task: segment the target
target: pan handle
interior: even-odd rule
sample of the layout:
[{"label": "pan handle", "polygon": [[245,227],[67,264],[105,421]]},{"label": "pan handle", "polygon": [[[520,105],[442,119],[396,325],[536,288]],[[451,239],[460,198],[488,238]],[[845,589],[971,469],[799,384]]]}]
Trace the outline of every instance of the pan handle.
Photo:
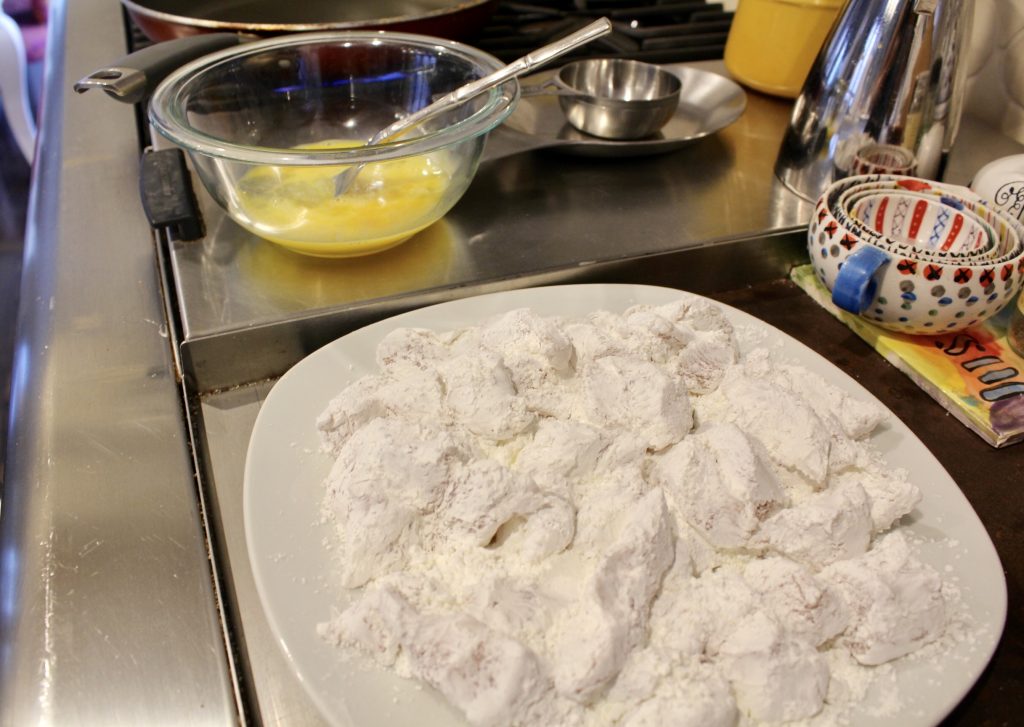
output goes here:
[{"label": "pan handle", "polygon": [[152,45],[123,57],[110,66],[93,72],[73,85],[76,93],[83,93],[92,88],[102,89],[114,99],[131,105],[145,99],[167,75],[185,63],[196,59],[209,53],[236,45],[243,41],[242,37],[233,33],[209,33],[184,37]]}]

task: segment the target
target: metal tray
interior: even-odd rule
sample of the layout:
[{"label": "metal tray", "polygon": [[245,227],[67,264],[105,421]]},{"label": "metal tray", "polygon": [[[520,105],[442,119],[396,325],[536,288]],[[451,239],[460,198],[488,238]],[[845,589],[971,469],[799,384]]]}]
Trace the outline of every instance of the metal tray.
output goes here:
[{"label": "metal tray", "polygon": [[[173,241],[168,250],[169,283],[182,330],[181,352],[184,372],[195,390],[206,391],[278,375],[299,356],[360,325],[400,311],[471,294],[569,280],[591,280],[617,268],[708,245],[766,239],[794,231],[809,218],[810,206],[775,181],[772,171],[777,145],[790,115],[788,103],[752,94],[743,115],[725,128],[667,154],[638,158],[591,159],[538,151],[514,155],[483,164],[463,200],[441,221],[394,249],[366,257],[333,261],[294,255],[241,229],[196,185],[208,236],[193,242]],[[746,261],[735,255],[719,267],[704,267],[698,277],[721,277]],[[724,73],[720,61],[701,64]],[[235,350],[249,351],[245,357],[232,355]]]}]

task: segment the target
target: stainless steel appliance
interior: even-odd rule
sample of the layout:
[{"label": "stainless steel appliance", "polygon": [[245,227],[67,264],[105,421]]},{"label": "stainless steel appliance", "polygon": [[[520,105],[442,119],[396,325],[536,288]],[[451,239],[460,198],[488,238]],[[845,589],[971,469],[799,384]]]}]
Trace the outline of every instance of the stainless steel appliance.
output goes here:
[{"label": "stainless steel appliance", "polygon": [[784,135],[775,171],[788,188],[810,200],[816,199],[830,182],[858,172],[858,156],[882,143],[890,154],[908,155],[910,163],[890,161],[878,168],[891,173],[911,174],[928,179],[941,179],[948,155],[957,134],[965,96],[966,54],[974,5],[973,0],[850,0],[843,8],[810,71],[794,107],[793,117]]}]

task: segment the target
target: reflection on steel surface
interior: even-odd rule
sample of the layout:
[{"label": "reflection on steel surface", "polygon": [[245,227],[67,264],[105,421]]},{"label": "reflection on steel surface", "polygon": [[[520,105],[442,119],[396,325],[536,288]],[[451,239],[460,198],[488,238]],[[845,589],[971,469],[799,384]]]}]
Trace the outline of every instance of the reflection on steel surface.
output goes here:
[{"label": "reflection on steel surface", "polygon": [[96,97],[65,99],[65,70],[91,66],[124,41],[118,4],[88,0],[51,5],[46,91],[28,226],[11,427],[0,522],[0,583],[4,592],[0,617],[0,723],[14,725],[108,725],[237,723],[238,707],[216,601],[170,348],[159,330],[165,314],[155,281],[150,231],[137,207],[135,114]]}]

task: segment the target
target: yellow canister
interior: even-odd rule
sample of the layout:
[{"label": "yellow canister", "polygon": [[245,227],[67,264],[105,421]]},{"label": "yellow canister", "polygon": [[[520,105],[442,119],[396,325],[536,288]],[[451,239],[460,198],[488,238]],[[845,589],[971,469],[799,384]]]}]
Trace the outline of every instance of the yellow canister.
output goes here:
[{"label": "yellow canister", "polygon": [[845,0],[739,0],[725,48],[724,60],[727,68],[737,81],[756,90],[773,95],[795,98],[800,92],[808,72]]}]

